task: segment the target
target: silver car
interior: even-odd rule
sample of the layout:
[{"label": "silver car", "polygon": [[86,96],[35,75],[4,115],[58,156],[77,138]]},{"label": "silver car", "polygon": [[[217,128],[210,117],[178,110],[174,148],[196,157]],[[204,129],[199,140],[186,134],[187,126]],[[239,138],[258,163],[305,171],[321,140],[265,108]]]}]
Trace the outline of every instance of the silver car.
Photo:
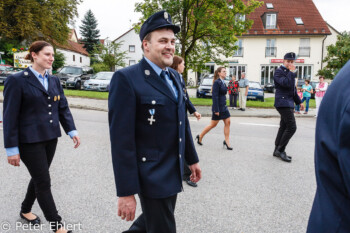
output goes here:
[{"label": "silver car", "polygon": [[99,72],[95,74],[90,78],[90,79],[84,82],[84,90],[107,91],[109,91],[109,85],[111,80],[114,73],[115,72]]}]

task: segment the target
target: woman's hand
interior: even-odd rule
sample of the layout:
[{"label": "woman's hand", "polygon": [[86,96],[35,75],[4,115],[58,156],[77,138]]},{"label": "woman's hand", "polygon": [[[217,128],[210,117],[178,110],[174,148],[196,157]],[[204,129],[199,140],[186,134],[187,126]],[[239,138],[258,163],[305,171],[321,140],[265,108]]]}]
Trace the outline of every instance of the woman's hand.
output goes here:
[{"label": "woman's hand", "polygon": [[79,136],[74,136],[72,139],[75,145],[74,147],[75,149],[78,148],[80,144],[80,140]]},{"label": "woman's hand", "polygon": [[201,118],[201,114],[197,112],[194,112],[193,114],[197,119],[198,120],[202,119]]},{"label": "woman's hand", "polygon": [[9,156],[8,157],[8,163],[14,166],[20,166],[20,156],[18,153],[17,155]]},{"label": "woman's hand", "polygon": [[219,112],[215,112],[214,114],[218,116],[219,116]]}]

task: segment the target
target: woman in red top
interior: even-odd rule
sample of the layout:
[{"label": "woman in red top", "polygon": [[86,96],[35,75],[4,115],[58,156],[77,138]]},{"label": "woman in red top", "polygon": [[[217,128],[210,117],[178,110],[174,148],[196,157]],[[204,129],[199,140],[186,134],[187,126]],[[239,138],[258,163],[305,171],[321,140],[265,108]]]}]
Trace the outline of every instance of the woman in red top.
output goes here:
[{"label": "woman in red top", "polygon": [[229,98],[230,102],[230,107],[233,107],[233,109],[236,109],[237,105],[237,98],[239,93],[238,90],[238,81],[236,81],[236,77],[237,76],[233,75],[231,80],[230,81],[228,85]]}]

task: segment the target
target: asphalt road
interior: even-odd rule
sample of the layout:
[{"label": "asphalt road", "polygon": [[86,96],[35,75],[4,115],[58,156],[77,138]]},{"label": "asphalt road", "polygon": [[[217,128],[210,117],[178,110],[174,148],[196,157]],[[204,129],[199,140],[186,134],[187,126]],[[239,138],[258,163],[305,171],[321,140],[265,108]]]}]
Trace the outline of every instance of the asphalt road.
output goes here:
[{"label": "asphalt road", "polygon": [[[179,194],[176,209],[177,229],[179,233],[288,233],[296,233],[305,232],[315,190],[315,181],[313,161],[315,118],[297,118],[298,130],[287,148],[288,154],[294,157],[290,164],[273,157],[274,141],[279,120],[275,118],[242,118],[236,117],[232,119],[230,142],[235,148],[231,151],[223,149],[223,123],[219,123],[218,127],[212,130],[203,140],[203,146],[196,145],[204,177],[199,183],[198,188],[193,188],[184,183],[184,192]],[[129,227],[131,223],[121,221],[117,216],[117,201],[111,161],[107,117],[107,112],[71,109],[82,141],[81,147],[73,150],[73,144],[68,136],[61,137],[51,169],[52,189],[59,212],[65,221],[75,228],[75,232],[94,233],[121,232]],[[0,164],[1,189],[0,194],[0,232],[49,232],[47,223],[37,203],[34,204],[33,212],[39,215],[45,224],[41,230],[23,230],[22,221],[19,217],[20,206],[29,180],[29,175],[24,165],[19,168],[8,166],[1,133],[0,148],[1,155]],[[210,122],[210,118],[204,118],[198,122],[191,117],[193,137],[197,134]],[[137,215],[141,214],[138,204]]]}]

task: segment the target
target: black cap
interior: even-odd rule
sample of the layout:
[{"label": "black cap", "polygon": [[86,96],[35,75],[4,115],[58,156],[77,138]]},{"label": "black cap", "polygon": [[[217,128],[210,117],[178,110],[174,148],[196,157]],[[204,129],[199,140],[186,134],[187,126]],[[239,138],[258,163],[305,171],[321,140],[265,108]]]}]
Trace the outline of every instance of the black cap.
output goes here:
[{"label": "black cap", "polygon": [[164,28],[168,28],[172,29],[174,33],[178,33],[180,30],[180,28],[172,23],[171,17],[170,14],[163,10],[161,11],[156,13],[151,16],[145,21],[141,27],[140,34],[139,33],[140,39],[142,42],[144,38],[148,33],[149,33],[157,29]]},{"label": "black cap", "polygon": [[284,57],[284,60],[296,60],[296,54],[293,52],[289,52],[291,53],[286,53]]}]

